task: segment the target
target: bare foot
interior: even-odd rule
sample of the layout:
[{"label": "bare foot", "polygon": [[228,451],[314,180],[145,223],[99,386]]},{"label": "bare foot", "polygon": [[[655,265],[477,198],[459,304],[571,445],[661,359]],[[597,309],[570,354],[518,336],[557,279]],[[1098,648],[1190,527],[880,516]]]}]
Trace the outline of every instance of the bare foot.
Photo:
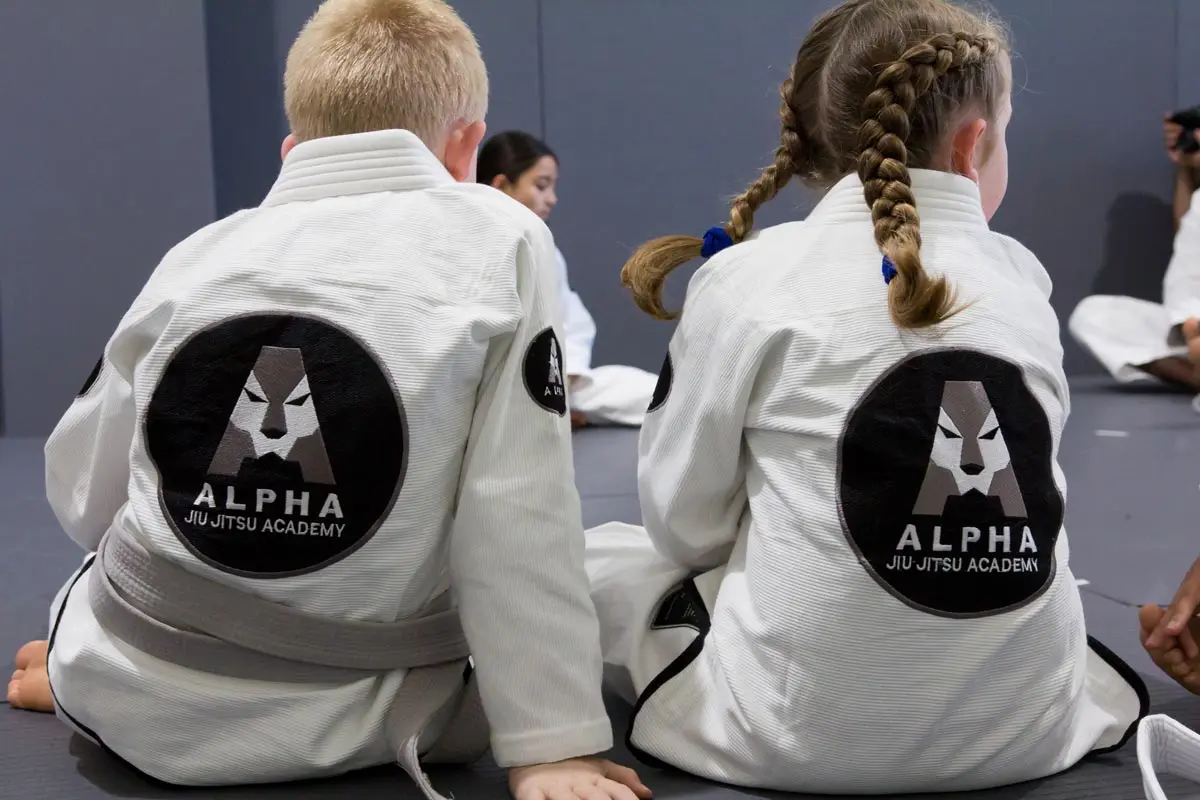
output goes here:
[{"label": "bare foot", "polygon": [[1182,332],[1188,348],[1188,360],[1192,366],[1194,381],[1200,383],[1200,320],[1191,317],[1182,324]]},{"label": "bare foot", "polygon": [[[1146,647],[1147,638],[1157,626],[1166,612],[1164,608],[1154,605],[1146,605],[1139,610],[1140,640],[1156,665],[1186,689],[1200,695],[1200,655],[1189,659],[1179,639],[1172,639],[1163,647]],[[1188,626],[1193,641],[1200,639],[1200,618],[1193,616]]]},{"label": "bare foot", "polygon": [[28,643],[19,649],[15,658],[15,665],[18,670],[24,670],[33,667],[45,668],[47,663],[48,644],[47,640],[36,640]]},{"label": "bare foot", "polygon": [[43,668],[19,669],[14,672],[7,689],[7,701],[12,708],[40,712],[53,713],[54,707],[47,670]]}]

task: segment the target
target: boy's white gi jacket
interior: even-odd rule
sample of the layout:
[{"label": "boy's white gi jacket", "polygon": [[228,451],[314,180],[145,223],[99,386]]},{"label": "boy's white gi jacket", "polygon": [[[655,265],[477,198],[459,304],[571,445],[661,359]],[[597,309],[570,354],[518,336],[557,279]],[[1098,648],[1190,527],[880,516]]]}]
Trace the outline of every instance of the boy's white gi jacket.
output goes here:
[{"label": "boy's white gi jacket", "polygon": [[[711,259],[694,277],[640,440],[639,489],[650,554],[620,525],[589,531],[589,564],[611,678],[639,697],[628,739],[635,753],[725,782],[817,794],[963,790],[1021,781],[1062,771],[1089,753],[1123,743],[1146,708],[1146,691],[1134,672],[1087,636],[1063,523],[1067,483],[1058,463],[1059,441],[1070,408],[1057,319],[1048,301],[1052,283],[1036,257],[1014,240],[988,230],[975,184],[959,175],[913,170],[926,269],[949,278],[966,310],[934,330],[904,330],[889,319],[887,291],[861,182],[853,174],[832,188],[806,221],[776,227]],[[639,598],[655,580],[671,582],[643,606]]]},{"label": "boy's white gi jacket", "polygon": [[[600,695],[600,653],[582,562],[583,534],[573,474],[551,233],[531,212],[489,186],[455,182],[430,151],[408,132],[390,131],[311,141],[293,149],[265,203],[204,228],[169,252],[121,322],[99,366],[46,445],[48,497],[63,527],[82,547],[96,551],[110,525],[171,565],[254,598],[325,620],[383,624],[415,617],[451,588],[472,653],[496,760],[501,766],[543,762],[602,751],[611,745],[611,730]],[[122,641],[97,621],[85,589],[96,571],[90,558],[59,595],[52,617],[50,675],[60,714],[134,766],[162,780],[189,785],[308,778],[396,760],[388,712],[406,677],[403,668],[322,683],[230,678],[151,656]]]}]

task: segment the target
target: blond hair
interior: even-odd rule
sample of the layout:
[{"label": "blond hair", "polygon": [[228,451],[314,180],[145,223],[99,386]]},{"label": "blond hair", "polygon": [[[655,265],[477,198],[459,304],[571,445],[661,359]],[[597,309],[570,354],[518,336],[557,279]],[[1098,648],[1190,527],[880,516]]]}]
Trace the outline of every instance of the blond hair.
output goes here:
[{"label": "blond hair", "polygon": [[[1003,29],[990,19],[943,0],[850,0],[820,18],[803,42],[789,77],[782,83],[781,140],[773,162],[749,188],[735,200],[725,230],[736,244],[751,233],[756,210],[776,195],[793,177],[819,189],[829,187],[844,175],[856,171],[863,182],[865,203],[871,208],[876,244],[897,270],[888,290],[890,315],[897,324],[911,329],[936,325],[958,312],[953,291],[944,278],[930,276],[922,265],[920,224],[908,168],[934,168],[940,143],[965,108],[994,119],[1010,82],[1002,56],[1010,51]],[[703,239],[687,236],[667,236],[648,242],[635,252],[623,268],[622,279],[641,309],[662,320],[677,317],[662,306],[662,287],[670,270],[702,255]]]},{"label": "blond hair", "polygon": [[291,131],[299,141],[387,129],[406,129],[434,148],[455,123],[481,121],[487,113],[488,76],[473,32],[443,0],[325,0],[305,26],[289,52],[284,81],[285,108]]}]

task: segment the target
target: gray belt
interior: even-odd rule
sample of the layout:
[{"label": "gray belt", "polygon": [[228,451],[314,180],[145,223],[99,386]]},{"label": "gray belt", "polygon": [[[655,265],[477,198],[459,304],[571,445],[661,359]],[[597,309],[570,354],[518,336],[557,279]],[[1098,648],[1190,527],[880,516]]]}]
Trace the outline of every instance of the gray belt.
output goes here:
[{"label": "gray belt", "polygon": [[469,650],[458,615],[445,593],[437,598],[419,617],[391,623],[338,620],[317,616],[245,593],[199,576],[147,550],[128,533],[114,525],[101,540],[89,580],[89,599],[94,616],[107,631],[141,651],[168,662],[223,676],[287,682],[343,682],[385,671],[420,668],[461,661],[469,656]]}]

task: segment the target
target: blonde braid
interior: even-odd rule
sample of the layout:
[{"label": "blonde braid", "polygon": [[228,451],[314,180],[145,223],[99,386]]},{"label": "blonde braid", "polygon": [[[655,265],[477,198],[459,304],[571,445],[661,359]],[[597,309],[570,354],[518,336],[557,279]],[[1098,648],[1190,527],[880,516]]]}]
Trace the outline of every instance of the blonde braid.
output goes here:
[{"label": "blonde braid", "polygon": [[955,307],[955,295],[944,277],[933,278],[924,270],[920,251],[922,243],[919,218],[908,169],[908,142],[918,99],[934,88],[939,78],[954,70],[977,66],[1000,52],[1001,43],[988,35],[939,34],[907,50],[900,58],[883,69],[863,106],[864,121],[858,131],[859,145],[858,173],[863,183],[865,200],[871,209],[877,245],[897,271],[889,286],[889,310],[894,321],[902,327],[919,328],[939,324],[963,309]]}]

